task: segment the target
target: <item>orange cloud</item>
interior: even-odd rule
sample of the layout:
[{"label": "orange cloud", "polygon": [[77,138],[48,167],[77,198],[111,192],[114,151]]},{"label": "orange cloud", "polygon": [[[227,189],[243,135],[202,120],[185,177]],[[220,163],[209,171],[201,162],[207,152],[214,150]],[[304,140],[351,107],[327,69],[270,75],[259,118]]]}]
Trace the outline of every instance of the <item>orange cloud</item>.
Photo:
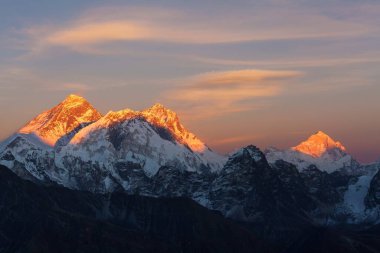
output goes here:
[{"label": "orange cloud", "polygon": [[[243,86],[252,87],[251,83],[257,83],[261,81],[267,81],[279,79],[280,80],[289,77],[293,77],[299,74],[299,72],[291,71],[279,71],[263,70],[243,69],[245,70],[240,70],[217,72],[210,72],[203,74],[199,75],[195,78],[196,82],[191,87],[206,89],[219,88],[224,87],[226,88],[236,86]],[[263,88],[268,89],[268,85],[261,86],[257,84],[256,88]]]},{"label": "orange cloud", "polygon": [[256,103],[251,103],[255,98],[264,97],[271,97],[279,95],[283,88],[284,83],[290,79],[301,75],[301,72],[292,71],[252,70],[249,69],[245,70],[241,70],[218,72],[210,72],[190,78],[186,81],[188,84],[178,88],[166,95],[166,98],[175,102],[179,108],[183,108],[184,115],[190,115],[201,118],[235,112],[251,110],[260,106]]},{"label": "orange cloud", "polygon": [[128,20],[123,19],[119,20],[80,22],[67,27],[59,28],[53,28],[44,34],[34,32],[40,29],[30,30],[37,41],[39,46],[45,47],[54,46],[63,46],[75,49],[81,48],[85,49],[87,53],[90,52],[85,46],[108,43],[108,42],[145,40],[148,41],[200,44],[215,43],[227,43],[254,40],[255,38],[250,34],[242,31],[221,29],[188,24],[176,25],[173,19],[174,24],[164,23],[157,23],[152,20]]},{"label": "orange cloud", "polygon": [[50,44],[57,45],[73,45],[92,44],[101,43],[109,41],[128,40],[135,40],[140,39],[149,38],[151,35],[148,28],[130,22],[122,21],[115,21],[111,22],[106,22],[91,24],[84,24],[64,29],[53,33],[46,38],[46,42]]},{"label": "orange cloud", "polygon": [[304,59],[300,58],[293,60],[281,59],[283,60],[246,60],[232,59],[212,58],[196,56],[186,56],[191,60],[198,62],[206,63],[214,65],[235,66],[259,66],[266,67],[270,66],[289,67],[303,67],[301,68],[310,67],[325,67],[345,65],[367,63],[376,63],[380,62],[380,55],[376,53],[357,55],[353,57],[327,58],[316,58],[318,57],[308,58]]},{"label": "orange cloud", "polygon": [[[286,10],[276,11],[264,9],[254,15],[250,13],[234,13],[234,19],[225,17],[225,12],[217,15],[206,15],[202,13],[192,12],[187,13],[178,11],[158,8],[146,8],[140,7],[128,8],[120,7],[106,7],[87,11],[71,22],[52,26],[32,27],[27,31],[32,40],[32,48],[40,50],[55,46],[62,46],[88,53],[98,52],[95,50],[91,50],[87,47],[117,41],[130,41],[141,40],[180,43],[202,44],[211,43],[232,43],[246,41],[279,40],[314,38],[341,36],[356,36],[371,32],[372,27],[366,27],[351,21],[342,21],[329,18],[325,16],[305,12],[301,10]],[[298,20],[303,20],[302,24]]]}]

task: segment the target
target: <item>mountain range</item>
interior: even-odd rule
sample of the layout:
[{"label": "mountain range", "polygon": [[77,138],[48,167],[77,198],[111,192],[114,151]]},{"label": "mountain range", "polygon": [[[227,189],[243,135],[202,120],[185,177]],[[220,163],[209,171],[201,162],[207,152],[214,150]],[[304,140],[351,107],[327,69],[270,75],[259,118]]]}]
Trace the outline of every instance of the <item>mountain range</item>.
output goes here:
[{"label": "mountain range", "polygon": [[215,152],[182,125],[176,113],[160,104],[142,111],[127,109],[102,115],[85,99],[76,95],[69,95],[66,99],[51,109],[39,115],[0,144],[0,163],[19,177],[46,189],[67,189],[74,192],[82,191],[101,196],[109,194],[127,194],[144,198],[186,198],[196,202],[207,210],[219,212],[224,218],[236,222],[269,244],[285,246],[292,252],[303,252],[294,250],[306,246],[295,243],[307,231],[315,231],[322,227],[329,228],[354,227],[355,235],[376,227],[380,220],[380,163],[361,164],[350,155],[342,144],[320,130],[296,146],[285,150],[270,148],[263,151],[252,145],[240,149],[230,155],[221,155]]}]

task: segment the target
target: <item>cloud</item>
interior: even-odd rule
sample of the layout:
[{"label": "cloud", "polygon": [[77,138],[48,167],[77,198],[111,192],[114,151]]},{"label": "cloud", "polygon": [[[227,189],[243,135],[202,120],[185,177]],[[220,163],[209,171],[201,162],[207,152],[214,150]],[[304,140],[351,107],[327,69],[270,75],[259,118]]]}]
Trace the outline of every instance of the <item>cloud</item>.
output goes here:
[{"label": "cloud", "polygon": [[[243,70],[238,70],[218,72],[210,72],[196,76],[194,79],[196,80],[196,84],[192,85],[192,87],[205,89],[220,88],[225,88],[237,86],[247,86],[251,87],[251,84],[266,80],[274,80],[286,78],[293,77],[298,74],[298,72],[292,71],[282,71],[260,70],[245,69]],[[267,85],[264,89],[268,89]]]},{"label": "cloud", "polygon": [[141,41],[175,43],[198,44],[221,43],[232,43],[248,41],[279,40],[330,38],[345,36],[355,36],[370,32],[372,28],[347,20],[340,20],[302,9],[295,8],[290,10],[267,8],[244,10],[221,10],[206,14],[199,11],[191,10],[184,12],[174,9],[170,9],[139,7],[128,7],[119,6],[115,7],[107,7],[88,10],[72,21],[55,25],[34,26],[25,30],[30,39],[31,47],[34,51],[39,52],[51,47],[59,46],[86,53],[93,53],[98,51],[92,48],[115,42],[122,42]]},{"label": "cloud", "polygon": [[165,98],[174,102],[184,115],[188,117],[202,118],[237,112],[252,110],[261,106],[254,98],[258,98],[278,96],[283,90],[284,83],[293,78],[300,76],[302,73],[295,71],[284,71],[262,70],[245,69],[243,70],[238,70],[215,72],[210,72],[191,77],[184,81],[186,84],[166,94]]},{"label": "cloud", "polygon": [[186,56],[190,60],[214,65],[231,66],[243,66],[280,67],[293,67],[302,68],[325,67],[329,67],[347,65],[361,64],[366,63],[380,63],[380,56],[377,52],[373,53],[364,55],[358,55],[351,57],[327,58],[316,58],[318,57],[304,59],[300,58],[295,59],[291,60],[286,59],[272,60],[256,60],[258,61],[250,60],[228,59],[218,58],[213,58],[198,56]]},{"label": "cloud", "polygon": [[123,21],[112,21],[110,22],[106,22],[90,24],[83,24],[76,26],[63,29],[48,35],[45,39],[45,42],[52,45],[60,45],[62,46],[94,44],[107,42],[109,41],[130,40],[145,39],[151,37],[151,31],[146,27],[135,24],[131,22]]}]

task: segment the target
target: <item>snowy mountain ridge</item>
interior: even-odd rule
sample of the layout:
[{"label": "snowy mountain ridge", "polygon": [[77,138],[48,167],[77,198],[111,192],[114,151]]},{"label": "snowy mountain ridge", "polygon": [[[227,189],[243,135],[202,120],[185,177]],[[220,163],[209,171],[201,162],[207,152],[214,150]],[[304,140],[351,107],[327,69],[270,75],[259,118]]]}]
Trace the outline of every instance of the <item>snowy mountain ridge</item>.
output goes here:
[{"label": "snowy mountain ridge", "polygon": [[[103,116],[85,99],[76,95],[69,95],[66,99],[51,109],[44,112],[28,123],[15,134],[1,144],[0,163],[10,167],[16,173],[27,177],[45,181],[51,181],[68,187],[81,189],[90,184],[95,187],[94,191],[111,191],[115,187],[129,187],[128,183],[123,179],[117,166],[124,163],[128,166],[140,167],[147,176],[152,177],[163,166],[173,166],[180,170],[192,171],[199,173],[220,171],[227,158],[214,152],[180,123],[177,114],[158,103],[144,111],[135,111],[128,109],[115,112],[111,111]],[[87,166],[86,173],[82,170]]]},{"label": "snowy mountain ridge", "polygon": [[281,217],[283,210],[303,219],[305,214],[315,222],[325,224],[326,220],[330,222],[346,222],[355,223],[380,220],[380,183],[379,164],[361,165],[348,153],[343,145],[320,131],[295,147],[284,150],[272,148],[263,152],[253,145],[241,148],[228,157],[217,154],[181,124],[177,114],[158,103],[149,108],[141,111],[127,109],[109,112],[103,116],[82,97],[71,95],[58,105],[36,117],[19,131],[0,144],[0,162],[22,178],[45,184],[58,184],[68,188],[103,193],[119,191],[150,196],[183,196],[188,197],[209,208],[218,210],[228,217],[239,220],[254,221],[265,219],[270,221],[279,215],[279,224],[288,218]]}]

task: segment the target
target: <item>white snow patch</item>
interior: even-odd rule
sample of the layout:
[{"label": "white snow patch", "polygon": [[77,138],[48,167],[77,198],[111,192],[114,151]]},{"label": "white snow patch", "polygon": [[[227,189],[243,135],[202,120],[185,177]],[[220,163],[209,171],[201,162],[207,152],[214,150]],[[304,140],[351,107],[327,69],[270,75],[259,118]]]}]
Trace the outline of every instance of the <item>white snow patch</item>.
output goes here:
[{"label": "white snow patch", "polygon": [[354,214],[362,214],[365,210],[364,198],[368,192],[370,184],[371,181],[374,175],[370,174],[372,175],[366,175],[359,177],[357,182],[355,184],[349,185],[348,189],[345,193],[344,198],[344,205],[350,209]]},{"label": "white snow patch", "polygon": [[2,165],[10,169],[12,169],[14,166],[14,161],[0,160],[0,165]]}]

